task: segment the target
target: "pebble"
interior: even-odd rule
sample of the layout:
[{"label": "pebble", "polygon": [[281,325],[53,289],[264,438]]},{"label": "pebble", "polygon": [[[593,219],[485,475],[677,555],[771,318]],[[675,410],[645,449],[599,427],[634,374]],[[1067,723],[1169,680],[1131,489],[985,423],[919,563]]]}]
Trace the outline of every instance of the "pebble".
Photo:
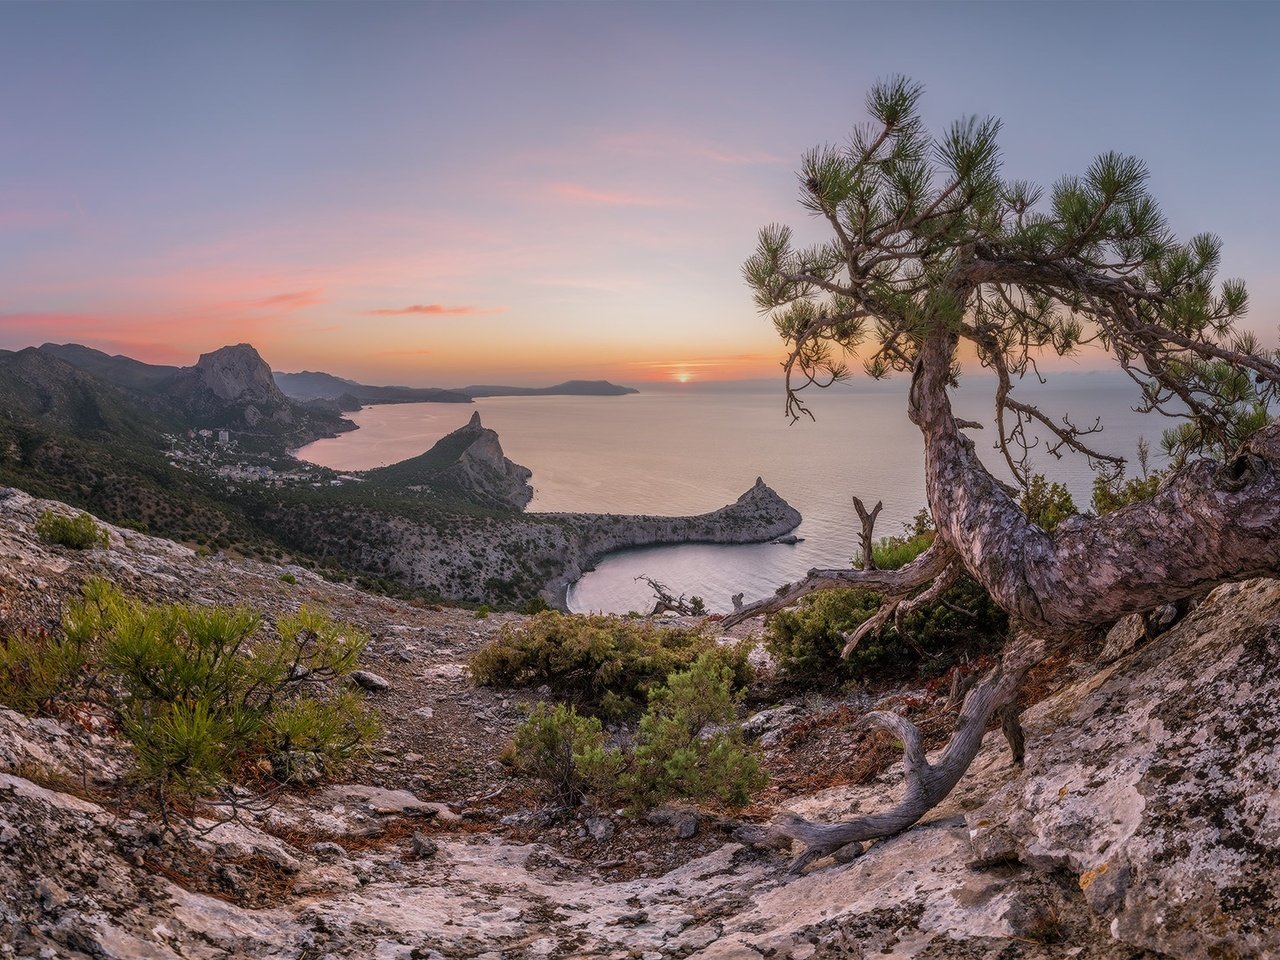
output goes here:
[{"label": "pebble", "polygon": [[327,841],[314,844],[311,848],[311,852],[318,857],[325,860],[336,860],[344,858],[347,855],[345,849],[335,842]]},{"label": "pebble", "polygon": [[411,842],[411,846],[415,855],[421,859],[429,859],[435,857],[439,849],[438,843],[423,833],[418,832],[413,834]]},{"label": "pebble", "polygon": [[370,692],[381,692],[391,688],[391,683],[380,675],[367,670],[356,670],[351,675],[351,679],[358,686]]}]

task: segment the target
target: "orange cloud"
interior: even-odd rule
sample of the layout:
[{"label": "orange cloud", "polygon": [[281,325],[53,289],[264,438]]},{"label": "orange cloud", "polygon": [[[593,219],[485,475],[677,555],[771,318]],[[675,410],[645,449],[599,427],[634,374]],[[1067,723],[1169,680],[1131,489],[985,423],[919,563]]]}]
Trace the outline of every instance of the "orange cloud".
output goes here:
[{"label": "orange cloud", "polygon": [[385,316],[434,315],[478,315],[504,312],[507,308],[501,307],[484,309],[471,305],[462,305],[450,306],[437,303],[433,304],[416,304],[401,308],[386,308],[367,311],[368,315]]}]

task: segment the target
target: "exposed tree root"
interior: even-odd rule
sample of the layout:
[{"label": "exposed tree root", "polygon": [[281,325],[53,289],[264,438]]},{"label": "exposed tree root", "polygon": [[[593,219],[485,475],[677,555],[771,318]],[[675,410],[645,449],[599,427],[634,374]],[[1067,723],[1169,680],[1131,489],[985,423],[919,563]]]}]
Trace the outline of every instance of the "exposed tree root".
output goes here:
[{"label": "exposed tree root", "polygon": [[1016,763],[1022,760],[1022,731],[1013,707],[1025,672],[1043,650],[1041,645],[1023,636],[1012,644],[1003,661],[967,694],[950,741],[935,761],[927,760],[921,733],[915,725],[898,714],[877,711],[867,714],[867,721],[892,731],[903,744],[904,796],[888,810],[837,823],[818,823],[793,814],[785,814],[769,825],[745,825],[736,832],[739,839],[749,844],[779,849],[799,846],[789,869],[797,873],[816,860],[831,856],[844,863],[861,854],[865,842],[890,837],[910,828],[950,793],[978,754],[989,721],[1000,712]]}]

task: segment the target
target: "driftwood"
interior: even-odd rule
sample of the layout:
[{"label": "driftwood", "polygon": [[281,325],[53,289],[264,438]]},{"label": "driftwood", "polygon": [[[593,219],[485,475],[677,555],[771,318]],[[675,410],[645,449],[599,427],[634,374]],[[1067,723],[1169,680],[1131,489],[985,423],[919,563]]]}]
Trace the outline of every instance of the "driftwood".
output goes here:
[{"label": "driftwood", "polygon": [[666,585],[647,576],[640,576],[635,578],[637,582],[642,581],[649,585],[655,596],[655,605],[649,616],[656,616],[668,612],[672,612],[684,616],[699,616],[706,613],[705,605],[700,597],[687,597],[683,594],[676,597]]}]

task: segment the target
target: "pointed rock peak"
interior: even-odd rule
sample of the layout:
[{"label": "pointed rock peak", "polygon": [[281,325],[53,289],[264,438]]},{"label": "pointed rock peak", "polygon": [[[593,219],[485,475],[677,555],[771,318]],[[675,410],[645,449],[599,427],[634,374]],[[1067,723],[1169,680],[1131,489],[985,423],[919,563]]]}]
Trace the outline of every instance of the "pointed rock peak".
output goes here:
[{"label": "pointed rock peak", "polygon": [[468,427],[472,427],[481,428],[482,426],[479,411],[474,411],[468,423]]},{"label": "pointed rock peak", "polygon": [[761,476],[758,476],[753,487],[757,488],[761,488],[765,486],[765,484]]},{"label": "pointed rock peak", "polygon": [[216,396],[226,401],[266,401],[282,406],[287,402],[276,386],[269,366],[252,345],[244,343],[229,346],[201,355],[196,365],[199,375]]}]

